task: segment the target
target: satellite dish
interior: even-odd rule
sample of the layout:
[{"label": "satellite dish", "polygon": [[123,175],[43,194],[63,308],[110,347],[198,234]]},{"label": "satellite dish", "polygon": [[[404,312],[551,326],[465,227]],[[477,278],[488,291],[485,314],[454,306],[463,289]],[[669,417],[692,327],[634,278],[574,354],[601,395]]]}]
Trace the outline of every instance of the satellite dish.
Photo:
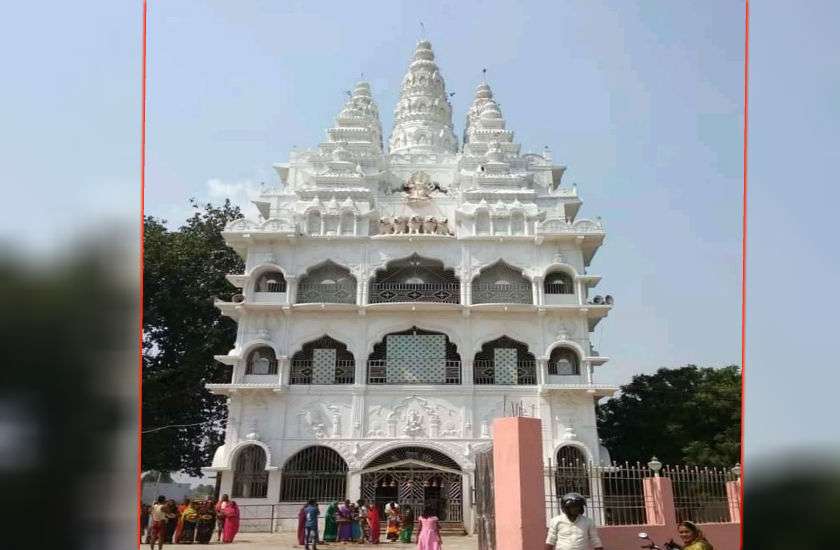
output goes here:
[{"label": "satellite dish", "polygon": [[611,295],[607,295],[605,298],[605,303],[608,305],[613,305],[614,301],[613,297]]},{"label": "satellite dish", "polygon": [[603,296],[597,295],[593,298],[593,303],[599,305],[603,304],[604,302]]},{"label": "satellite dish", "polygon": [[232,302],[237,303],[241,303],[245,301],[245,296],[242,294],[234,294],[232,297]]}]

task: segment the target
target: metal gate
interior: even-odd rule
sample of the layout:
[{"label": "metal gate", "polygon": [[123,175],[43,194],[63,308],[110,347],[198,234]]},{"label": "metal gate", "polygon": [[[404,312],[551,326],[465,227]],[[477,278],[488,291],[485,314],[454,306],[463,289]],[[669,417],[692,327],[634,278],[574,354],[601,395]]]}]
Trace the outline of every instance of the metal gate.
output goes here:
[{"label": "metal gate", "polygon": [[475,532],[477,533],[479,550],[495,550],[495,524],[493,452],[492,447],[485,451],[476,453],[475,458]]}]

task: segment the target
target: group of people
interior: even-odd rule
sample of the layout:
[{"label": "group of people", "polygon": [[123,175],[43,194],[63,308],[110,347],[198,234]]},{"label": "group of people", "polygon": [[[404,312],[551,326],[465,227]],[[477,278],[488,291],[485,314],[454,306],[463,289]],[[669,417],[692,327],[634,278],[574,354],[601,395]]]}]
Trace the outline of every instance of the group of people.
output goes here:
[{"label": "group of people", "polygon": [[228,495],[224,495],[217,503],[212,497],[204,500],[192,500],[186,497],[180,505],[173,500],[160,495],[152,506],[141,504],[140,518],[141,532],[141,543],[145,534],[145,542],[154,547],[157,542],[159,550],[165,543],[174,544],[210,544],[215,529],[217,542],[232,543],[239,529],[240,513],[236,502],[229,499]]},{"label": "group of people", "polygon": [[[550,523],[545,544],[545,550],[579,550],[583,549],[604,550],[594,522],[584,515],[585,499],[582,495],[575,493],[568,493],[562,497],[560,503],[561,513],[553,518]],[[664,545],[665,550],[714,550],[697,525],[689,521],[684,521],[678,524],[678,534],[684,545],[675,544],[672,540]],[[644,548],[659,549],[652,543]]]},{"label": "group of people", "polygon": [[361,543],[379,544],[381,535],[381,522],[385,520],[385,537],[388,542],[396,542],[411,543],[416,521],[418,527],[417,542],[417,550],[441,550],[442,544],[438,519],[432,507],[426,507],[417,521],[411,506],[402,507],[393,501],[385,505],[382,510],[374,503],[368,504],[363,498],[354,503],[349,500],[332,502],[327,508],[324,515],[324,527],[323,538],[319,538],[318,527],[318,519],[320,512],[316,501],[310,500],[300,510],[298,516],[298,543],[308,549],[317,550],[317,542]]}]

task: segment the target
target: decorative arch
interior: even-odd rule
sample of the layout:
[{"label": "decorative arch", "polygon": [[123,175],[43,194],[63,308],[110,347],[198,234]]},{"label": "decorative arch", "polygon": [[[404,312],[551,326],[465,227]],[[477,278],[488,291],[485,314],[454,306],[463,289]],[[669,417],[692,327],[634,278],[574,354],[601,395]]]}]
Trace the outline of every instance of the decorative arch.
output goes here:
[{"label": "decorative arch", "polygon": [[307,269],[305,273],[300,279],[297,290],[296,303],[356,303],[356,279],[352,274],[349,269],[331,260],[327,260]]},{"label": "decorative arch", "polygon": [[370,338],[367,344],[366,353],[369,355],[373,353],[375,345],[381,343],[387,335],[407,331],[416,328],[445,334],[450,342],[454,344],[457,350],[468,349],[468,347],[457,332],[453,333],[447,332],[452,330],[453,326],[435,322],[432,320],[424,319],[422,323],[423,327],[417,327],[414,320],[395,320],[386,325],[376,329],[369,333]]},{"label": "decorative arch", "polygon": [[277,467],[271,465],[271,461],[272,455],[270,447],[265,443],[257,439],[247,439],[238,442],[229,449],[226,454],[226,460],[224,466],[229,469],[233,469],[234,462],[239,452],[244,448],[250,445],[255,445],[261,447],[265,453],[266,459],[265,471],[272,471],[277,469]]},{"label": "decorative arch", "polygon": [[291,357],[290,384],[353,384],[355,375],[355,361],[352,353],[347,349],[347,345],[325,334],[318,338],[304,343],[301,348]]},{"label": "decorative arch", "polygon": [[571,349],[578,354],[579,359],[583,360],[582,359],[587,356],[582,346],[576,342],[566,339],[561,339],[551,343],[546,349],[545,356],[546,358],[550,357],[553,350],[559,347],[566,347]]},{"label": "decorative arch", "polygon": [[547,270],[544,276],[543,287],[545,294],[549,295],[558,294],[571,295],[575,294],[575,276],[573,271],[570,273],[566,268],[556,268]]},{"label": "decorative arch", "polygon": [[573,349],[564,345],[553,347],[549,357],[547,371],[549,375],[580,375],[581,369],[582,357]]},{"label": "decorative arch", "polygon": [[231,493],[233,498],[263,498],[267,497],[268,481],[268,453],[263,446],[253,441],[249,441],[237,449],[235,454],[232,458],[233,479]]},{"label": "decorative arch", "polygon": [[461,384],[461,360],[456,344],[451,341],[446,333],[428,330],[412,326],[407,330],[396,332],[392,330],[383,335],[379,341],[375,341],[367,362],[368,384]]},{"label": "decorative arch", "polygon": [[278,364],[277,353],[273,345],[266,343],[259,343],[255,342],[248,346],[247,351],[243,352],[245,364],[244,374],[249,375],[276,375],[278,372]]},{"label": "decorative arch", "polygon": [[523,270],[515,267],[502,260],[498,260],[480,271],[472,281],[472,304],[493,303],[518,303],[533,304],[533,285]]},{"label": "decorative arch", "polygon": [[263,275],[273,272],[277,272],[283,277],[283,290],[280,292],[285,292],[286,282],[289,276],[288,271],[276,263],[271,262],[269,263],[262,263],[252,268],[248,274],[249,276],[247,285],[243,290],[246,294],[258,291],[258,282]]},{"label": "decorative arch", "polygon": [[321,445],[313,445],[301,449],[289,457],[282,466],[280,502],[304,502],[313,498],[319,501],[324,502],[345,499],[347,492],[346,481],[349,468],[346,462],[338,452],[330,447]]},{"label": "decorative arch", "polygon": [[474,384],[485,384],[526,385],[536,384],[536,363],[534,354],[529,351],[527,344],[513,339],[507,336],[502,337],[485,343],[475,355],[473,363],[474,375]]},{"label": "decorative arch", "polygon": [[434,440],[425,440],[422,442],[410,441],[411,445],[407,445],[408,442],[404,440],[390,441],[370,448],[359,458],[359,463],[363,465],[363,469],[371,466],[371,462],[384,455],[406,446],[422,448],[437,452],[443,455],[457,465],[458,469],[464,471],[468,471],[472,469],[473,465],[470,460],[457,451],[457,449]]},{"label": "decorative arch", "polygon": [[404,302],[429,302],[460,303],[460,283],[453,268],[446,268],[441,260],[423,257],[416,253],[409,256],[389,261],[381,268],[377,269],[369,284],[369,303]]}]

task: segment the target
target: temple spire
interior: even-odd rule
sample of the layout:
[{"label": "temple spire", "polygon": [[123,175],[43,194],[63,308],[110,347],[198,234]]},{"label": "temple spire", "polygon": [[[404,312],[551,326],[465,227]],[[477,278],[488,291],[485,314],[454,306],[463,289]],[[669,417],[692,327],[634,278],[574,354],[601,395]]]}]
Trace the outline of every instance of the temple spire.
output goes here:
[{"label": "temple spire", "polygon": [[417,45],[407,72],[402,81],[400,97],[394,112],[395,116],[395,124],[389,140],[390,150],[392,154],[457,152],[457,141],[453,132],[452,115],[452,108],[445,89],[445,84],[435,60],[431,45],[428,40],[420,40]]}]

